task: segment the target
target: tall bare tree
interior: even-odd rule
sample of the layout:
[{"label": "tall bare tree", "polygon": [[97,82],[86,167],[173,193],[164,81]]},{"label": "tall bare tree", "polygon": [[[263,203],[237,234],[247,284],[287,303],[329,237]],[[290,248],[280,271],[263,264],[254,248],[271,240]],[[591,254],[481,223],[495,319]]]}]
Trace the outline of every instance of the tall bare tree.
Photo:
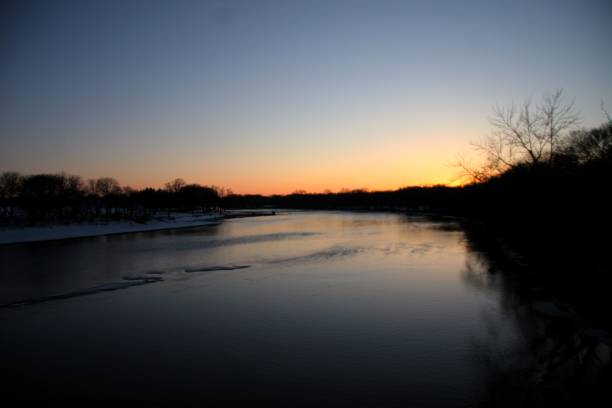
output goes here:
[{"label": "tall bare tree", "polygon": [[563,90],[558,90],[551,94],[544,95],[541,103],[534,105],[528,100],[518,107],[513,104],[508,107],[496,106],[489,120],[493,128],[492,132],[481,141],[474,144],[475,148],[484,155],[485,163],[478,169],[467,165],[465,161],[460,160],[458,165],[468,177],[475,181],[480,181],[496,175],[520,165],[529,165],[536,166],[545,165],[550,166],[554,165],[555,156],[561,148],[573,129],[580,123],[580,117],[575,111],[573,102],[564,102],[563,97]]}]

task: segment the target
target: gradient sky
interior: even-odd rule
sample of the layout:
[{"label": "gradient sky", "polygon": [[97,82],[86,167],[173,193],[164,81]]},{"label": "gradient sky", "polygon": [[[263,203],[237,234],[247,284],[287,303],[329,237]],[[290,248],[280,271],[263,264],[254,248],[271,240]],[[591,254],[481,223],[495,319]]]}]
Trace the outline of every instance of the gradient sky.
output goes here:
[{"label": "gradient sky", "polygon": [[599,107],[602,100],[612,111],[612,6],[611,1],[278,1],[3,1],[0,10],[0,170],[15,170],[23,173],[64,171],[90,177],[111,176],[132,187],[159,186],[177,176],[193,182],[226,186],[240,193],[286,193],[298,189],[318,191],[346,188],[390,189],[408,185],[451,182],[456,171],[450,164],[461,154],[470,152],[469,142],[489,133],[488,116],[496,103],[506,105],[562,88],[569,99],[573,98],[586,126],[598,125],[605,119]]}]

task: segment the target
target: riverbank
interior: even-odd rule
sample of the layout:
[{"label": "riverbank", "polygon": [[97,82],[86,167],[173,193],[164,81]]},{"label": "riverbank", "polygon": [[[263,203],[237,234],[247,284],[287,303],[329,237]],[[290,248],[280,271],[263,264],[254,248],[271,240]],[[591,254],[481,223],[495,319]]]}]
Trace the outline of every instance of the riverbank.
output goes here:
[{"label": "riverbank", "polygon": [[0,245],[80,238],[151,231],[171,229],[191,228],[217,224],[224,218],[224,214],[192,214],[175,213],[170,217],[156,217],[145,223],[139,223],[131,221],[124,221],[116,222],[58,225],[0,229]]},{"label": "riverbank", "polygon": [[164,216],[153,217],[150,221],[142,223],[131,221],[105,222],[78,224],[54,225],[16,228],[0,228],[0,245],[4,245],[91,237],[142,232],[148,232],[162,230],[192,228],[217,224],[224,219],[277,215],[277,211],[257,210],[232,210],[221,213],[200,214],[184,213],[171,213],[170,217]]}]

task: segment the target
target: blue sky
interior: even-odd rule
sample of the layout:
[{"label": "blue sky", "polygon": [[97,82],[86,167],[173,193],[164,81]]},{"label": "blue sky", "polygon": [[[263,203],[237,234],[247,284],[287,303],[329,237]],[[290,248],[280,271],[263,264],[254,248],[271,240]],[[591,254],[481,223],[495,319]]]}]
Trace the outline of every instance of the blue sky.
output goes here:
[{"label": "blue sky", "polygon": [[568,99],[574,99],[585,126],[597,125],[605,119],[599,107],[603,100],[612,111],[612,5],[605,1],[354,1],[77,1],[3,2],[0,20],[0,170],[17,170],[25,173],[66,171],[87,177],[112,176],[135,187],[158,186],[179,175],[189,181],[227,186],[239,192],[289,192],[295,189],[386,188],[451,181],[453,170],[449,165],[459,153],[469,152],[469,142],[489,132],[487,117],[495,104],[510,104],[562,88]]}]

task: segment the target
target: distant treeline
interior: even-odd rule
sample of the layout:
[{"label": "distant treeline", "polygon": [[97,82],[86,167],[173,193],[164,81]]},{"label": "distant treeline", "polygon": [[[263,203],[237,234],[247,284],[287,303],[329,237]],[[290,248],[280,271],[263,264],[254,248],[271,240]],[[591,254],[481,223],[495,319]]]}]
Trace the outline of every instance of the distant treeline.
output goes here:
[{"label": "distant treeline", "polygon": [[82,221],[98,217],[145,217],[155,212],[188,211],[206,211],[218,209],[259,208],[384,210],[404,210],[463,216],[501,225],[506,224],[514,225],[517,221],[547,230],[559,228],[567,223],[568,218],[584,220],[607,216],[610,206],[609,194],[612,144],[612,121],[590,130],[575,131],[549,155],[555,160],[538,161],[520,160],[507,170],[459,187],[440,186],[403,188],[393,191],[370,192],[362,190],[320,193],[309,193],[301,191],[286,195],[240,195],[219,187],[185,183],[182,179],[171,180],[161,189],[146,188],[139,190],[121,186],[117,180],[107,177],[84,181],[81,177],[64,173],[24,175],[14,172],[0,173],[0,218],[3,223],[20,222],[32,223],[66,221]]},{"label": "distant treeline", "polygon": [[45,174],[23,175],[16,172],[5,172],[0,175],[0,222],[4,224],[31,224],[93,221],[102,219],[107,220],[129,219],[139,221],[145,221],[156,213],[178,211],[204,212],[217,210],[220,204],[220,197],[226,190],[213,186],[203,186],[196,184],[187,184],[179,178],[167,183],[164,189],[147,188],[140,190],[135,190],[129,187],[122,187],[116,179],[107,177],[85,181],[79,176],[62,173],[56,174]]},{"label": "distant treeline", "polygon": [[517,217],[524,220],[533,220],[534,225],[540,225],[546,219],[552,219],[556,215],[568,216],[583,211],[582,216],[603,215],[601,211],[609,202],[608,193],[611,173],[612,139],[612,123],[607,123],[595,129],[575,131],[550,155],[555,159],[538,162],[521,161],[500,173],[493,174],[486,178],[457,187],[440,185],[428,187],[407,187],[392,191],[369,192],[365,190],[319,193],[310,193],[298,191],[288,195],[227,195],[222,198],[223,208],[263,208],[267,207],[305,209],[405,210],[452,215],[460,215],[480,220],[503,223]]}]

